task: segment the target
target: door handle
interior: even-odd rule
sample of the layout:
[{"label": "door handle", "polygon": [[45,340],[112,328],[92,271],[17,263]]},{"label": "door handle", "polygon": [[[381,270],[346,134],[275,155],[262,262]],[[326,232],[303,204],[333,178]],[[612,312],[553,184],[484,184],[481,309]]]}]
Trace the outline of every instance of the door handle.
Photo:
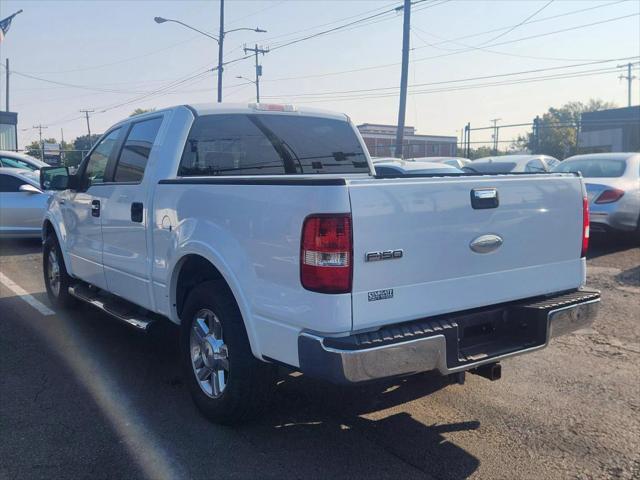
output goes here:
[{"label": "door handle", "polygon": [[142,223],[143,219],[143,203],[139,202],[133,202],[131,205],[131,221],[134,222],[138,223]]},{"label": "door handle", "polygon": [[91,204],[91,213],[93,217],[99,217],[100,215],[100,208],[101,210],[100,201],[98,200],[93,200]]}]

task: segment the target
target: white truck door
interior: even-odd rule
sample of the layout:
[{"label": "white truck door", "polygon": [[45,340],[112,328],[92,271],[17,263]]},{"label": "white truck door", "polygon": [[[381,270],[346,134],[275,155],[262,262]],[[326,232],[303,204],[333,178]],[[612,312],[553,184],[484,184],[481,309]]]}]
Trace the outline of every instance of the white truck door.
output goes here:
[{"label": "white truck door", "polygon": [[62,213],[67,234],[67,240],[66,247],[70,256],[71,269],[74,276],[101,288],[107,288],[102,259],[103,242],[101,224],[105,201],[110,195],[111,186],[105,182],[107,166],[119,145],[122,128],[116,128],[103,137],[91,152],[80,168],[80,188],[76,191],[66,191],[60,196]]},{"label": "white truck door", "polygon": [[150,285],[150,261],[147,250],[148,198],[150,179],[144,175],[148,159],[157,134],[163,119],[162,115],[131,123],[125,128],[127,132],[121,149],[109,173],[112,188],[104,210],[102,228],[104,245],[103,250],[103,262],[109,291],[146,308],[152,308]]}]

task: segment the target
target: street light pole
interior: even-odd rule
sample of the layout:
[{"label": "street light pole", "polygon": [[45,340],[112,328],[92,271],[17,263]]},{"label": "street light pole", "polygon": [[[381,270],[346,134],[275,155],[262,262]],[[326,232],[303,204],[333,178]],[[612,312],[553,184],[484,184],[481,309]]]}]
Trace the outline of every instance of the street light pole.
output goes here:
[{"label": "street light pole", "polygon": [[224,63],[223,56],[223,51],[224,37],[229,33],[237,31],[246,30],[261,33],[266,33],[266,30],[258,28],[249,28],[245,27],[237,28],[226,31],[224,29],[224,0],[220,0],[220,20],[219,37],[216,37],[208,33],[193,27],[178,20],[168,19],[161,17],[154,17],[154,21],[159,24],[167,22],[177,23],[185,27],[201,34],[216,41],[219,48],[218,65],[216,69],[218,72],[217,99],[218,103],[222,102],[222,80]]},{"label": "street light pole", "polygon": [[222,103],[223,60],[223,52],[224,34],[225,36],[224,27],[224,0],[220,0],[220,14],[219,37],[218,44],[219,48],[217,80],[217,99],[218,103]]}]

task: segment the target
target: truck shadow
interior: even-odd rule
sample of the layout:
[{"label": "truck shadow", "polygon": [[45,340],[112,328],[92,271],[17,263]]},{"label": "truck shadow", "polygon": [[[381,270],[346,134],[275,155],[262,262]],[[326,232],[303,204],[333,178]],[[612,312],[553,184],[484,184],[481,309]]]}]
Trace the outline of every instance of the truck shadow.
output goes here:
[{"label": "truck shadow", "polygon": [[440,479],[467,479],[480,465],[479,459],[446,438],[445,433],[478,430],[481,423],[475,420],[440,424],[425,424],[415,418],[401,407],[449,386],[449,382],[439,375],[423,374],[353,387],[338,386],[311,379],[300,374],[286,375],[279,385],[275,400],[267,415],[260,422],[260,426],[270,426],[286,436],[297,437],[301,431],[313,436],[315,430],[322,431],[331,430],[334,438],[343,437],[339,443],[362,442],[363,437],[380,449],[418,471]]},{"label": "truck shadow", "polygon": [[[447,433],[479,430],[480,423],[474,420],[458,422],[429,422],[430,414],[418,400],[447,386],[446,378],[425,374],[357,387],[340,387],[308,378],[303,375],[287,373],[282,376],[273,399],[259,418],[245,425],[231,428],[211,424],[201,416],[191,401],[178,360],[178,330],[174,325],[162,323],[148,335],[139,334],[87,305],[75,312],[59,312],[44,323],[35,317],[26,319],[25,327],[51,347],[51,356],[65,360],[65,376],[94,396],[86,401],[101,412],[91,417],[97,431],[104,427],[114,432],[114,411],[126,416],[126,424],[137,425],[146,436],[138,436],[135,453],[124,462],[130,468],[132,458],[167,454],[167,462],[189,478],[210,478],[212,474],[223,472],[239,478],[422,478],[457,479],[468,478],[479,468],[480,460],[448,438]],[[74,438],[77,452],[92,461],[100,461],[100,449],[83,447],[80,438]],[[58,398],[51,398],[51,414],[67,407],[61,391]],[[56,446],[47,442],[37,456],[48,458]],[[36,411],[25,410],[26,419],[35,419]],[[91,377],[78,376],[77,371],[91,371]],[[210,445],[211,454],[203,455],[203,445]],[[34,293],[37,299],[46,302],[44,293]],[[422,421],[409,414],[417,409]],[[18,308],[31,308],[18,302]],[[5,298],[9,302],[16,303],[17,299]]]}]

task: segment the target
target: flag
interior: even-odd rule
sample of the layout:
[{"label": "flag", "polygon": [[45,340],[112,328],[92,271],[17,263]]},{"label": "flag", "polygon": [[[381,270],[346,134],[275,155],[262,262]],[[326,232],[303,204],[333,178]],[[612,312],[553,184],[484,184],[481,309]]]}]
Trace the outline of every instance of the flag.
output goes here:
[{"label": "flag", "polygon": [[0,43],[3,41],[6,34],[9,31],[11,24],[12,21],[15,16],[22,12],[22,10],[19,10],[19,11],[0,21]]}]

